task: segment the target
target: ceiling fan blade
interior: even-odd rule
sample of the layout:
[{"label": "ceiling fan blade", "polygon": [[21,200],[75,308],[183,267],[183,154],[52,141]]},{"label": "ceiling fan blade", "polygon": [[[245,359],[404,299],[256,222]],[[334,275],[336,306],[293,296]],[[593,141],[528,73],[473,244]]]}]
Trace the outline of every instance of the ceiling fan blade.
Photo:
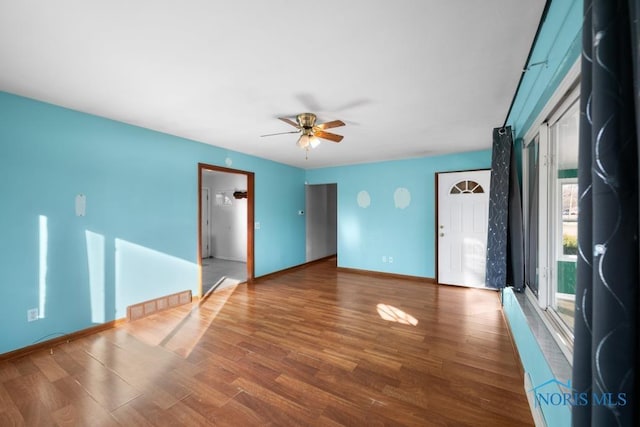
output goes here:
[{"label": "ceiling fan blade", "polygon": [[288,124],[297,128],[300,128],[300,126],[295,122],[287,118],[277,118],[280,120]]},{"label": "ceiling fan blade", "polygon": [[323,123],[316,126],[315,127],[321,130],[333,128],[343,126],[345,126],[345,123],[340,120],[336,120],[324,123]]},{"label": "ceiling fan blade", "polygon": [[332,141],[333,142],[339,143],[343,138],[343,136],[327,132],[321,131],[322,130],[318,131],[315,131],[314,134],[316,137]]},{"label": "ceiling fan blade", "polygon": [[287,134],[300,133],[300,130],[296,130],[298,131],[294,131],[284,132],[274,133],[262,135],[259,136],[261,137],[267,137],[271,136]]}]

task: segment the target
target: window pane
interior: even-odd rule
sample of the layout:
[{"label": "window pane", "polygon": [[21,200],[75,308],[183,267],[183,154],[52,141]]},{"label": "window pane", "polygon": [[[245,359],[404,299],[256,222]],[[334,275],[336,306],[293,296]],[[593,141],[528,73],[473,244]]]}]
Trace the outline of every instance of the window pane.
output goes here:
[{"label": "window pane", "polygon": [[574,321],[577,251],[578,190],[577,177],[578,147],[579,107],[576,101],[552,127],[552,139],[554,156],[557,161],[553,162],[550,180],[553,201],[550,205],[552,211],[550,217],[550,232],[553,237],[552,241],[556,242],[551,252],[553,262],[550,266],[555,269],[552,300],[552,307],[567,326],[572,330]]},{"label": "window pane", "polygon": [[483,187],[478,183],[474,181],[470,181],[466,180],[467,181],[460,181],[450,190],[450,194],[475,194],[484,193]]},{"label": "window pane", "polygon": [[578,213],[577,206],[578,185],[576,181],[575,183],[565,183],[561,185],[562,203],[562,254],[566,256],[577,256],[577,225]]}]

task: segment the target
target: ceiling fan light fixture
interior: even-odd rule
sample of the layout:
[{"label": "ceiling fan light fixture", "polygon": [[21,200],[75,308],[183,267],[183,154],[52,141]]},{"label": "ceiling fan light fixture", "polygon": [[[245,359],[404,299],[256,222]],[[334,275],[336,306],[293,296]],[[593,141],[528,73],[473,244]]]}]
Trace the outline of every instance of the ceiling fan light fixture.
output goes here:
[{"label": "ceiling fan light fixture", "polygon": [[303,149],[309,150],[317,147],[321,143],[320,139],[315,136],[311,130],[305,129],[300,137],[297,142],[297,146]]},{"label": "ceiling fan light fixture", "polygon": [[297,142],[297,146],[302,149],[308,149],[311,144],[310,137],[309,135],[304,134],[302,135],[301,135]]},{"label": "ceiling fan light fixture", "polygon": [[321,142],[319,138],[318,139],[315,135],[311,135],[309,138],[309,141],[311,148],[316,148],[320,143]]}]

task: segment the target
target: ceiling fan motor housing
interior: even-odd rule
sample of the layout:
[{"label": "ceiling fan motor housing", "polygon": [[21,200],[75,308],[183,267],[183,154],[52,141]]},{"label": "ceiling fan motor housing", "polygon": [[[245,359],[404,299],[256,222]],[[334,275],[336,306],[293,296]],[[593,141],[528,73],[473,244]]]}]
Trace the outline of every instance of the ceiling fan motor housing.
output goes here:
[{"label": "ceiling fan motor housing", "polygon": [[299,125],[305,129],[312,129],[315,124],[316,119],[316,115],[312,113],[302,113],[297,116],[297,120]]}]

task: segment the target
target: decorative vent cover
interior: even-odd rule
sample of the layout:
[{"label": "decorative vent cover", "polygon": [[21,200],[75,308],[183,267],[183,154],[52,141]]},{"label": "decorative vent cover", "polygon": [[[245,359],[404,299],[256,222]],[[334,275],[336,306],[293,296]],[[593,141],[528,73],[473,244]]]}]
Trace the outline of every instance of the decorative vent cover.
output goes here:
[{"label": "decorative vent cover", "polygon": [[137,320],[167,309],[190,303],[192,300],[192,292],[189,290],[173,294],[132,305],[127,308],[127,320],[132,321]]}]

